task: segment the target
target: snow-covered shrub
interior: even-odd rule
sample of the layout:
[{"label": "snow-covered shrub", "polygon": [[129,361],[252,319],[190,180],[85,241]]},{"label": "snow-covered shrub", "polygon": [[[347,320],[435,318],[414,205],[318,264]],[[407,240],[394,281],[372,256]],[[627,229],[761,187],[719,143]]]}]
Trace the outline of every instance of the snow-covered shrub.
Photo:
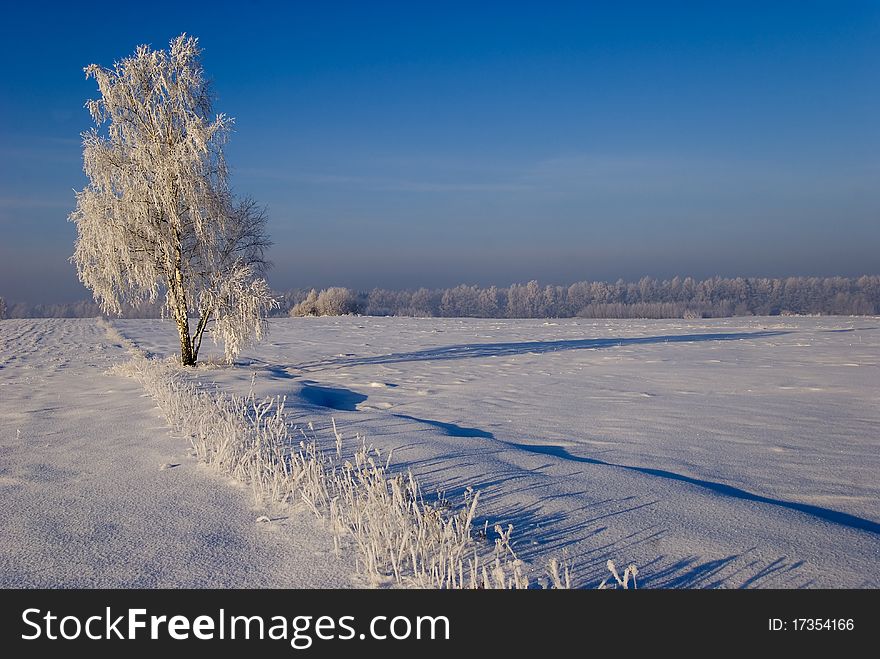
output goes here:
[{"label": "snow-covered shrub", "polygon": [[331,287],[320,292],[317,299],[317,307],[318,315],[329,316],[335,316],[352,314],[358,312],[358,299],[356,293],[347,288],[341,287]]},{"label": "snow-covered shrub", "polygon": [[313,288],[309,292],[304,300],[294,305],[290,311],[290,316],[319,316],[317,303],[318,301],[318,292]]},{"label": "snow-covered shrub", "polygon": [[338,316],[359,313],[362,306],[358,294],[350,289],[342,287],[333,287],[321,290],[319,294],[315,289],[311,289],[305,299],[293,306],[290,312],[290,316]]}]

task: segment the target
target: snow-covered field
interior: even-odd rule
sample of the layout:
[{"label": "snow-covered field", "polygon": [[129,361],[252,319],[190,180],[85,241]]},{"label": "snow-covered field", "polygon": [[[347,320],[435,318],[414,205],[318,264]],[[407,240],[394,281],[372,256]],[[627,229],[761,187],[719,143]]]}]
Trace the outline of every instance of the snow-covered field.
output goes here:
[{"label": "snow-covered field", "polygon": [[[468,486],[481,491],[479,523],[512,523],[518,556],[537,566],[566,552],[574,566],[576,585],[589,586],[606,577],[605,560],[638,564],[642,587],[877,587],[880,562],[880,432],[880,318],[761,318],[685,321],[648,321],[429,319],[343,317],[276,320],[269,341],[243,355],[235,368],[202,367],[196,377],[223,389],[247,392],[255,372],[257,394],[286,394],[291,417],[324,429],[333,416],[347,439],[359,432],[392,455],[397,469],[412,469],[426,487],[457,503]],[[34,556],[52,555],[59,564],[82,564],[89,575],[118,536],[156,536],[170,548],[178,540],[187,547],[162,584],[175,581],[198,550],[216,556],[216,535],[194,535],[193,527],[228,525],[240,552],[223,555],[230,583],[244,583],[278,555],[294,585],[345,585],[351,576],[327,558],[320,559],[322,533],[309,532],[307,559],[290,545],[304,542],[294,527],[310,522],[294,515],[275,536],[256,524],[242,492],[186,461],[186,442],[170,438],[135,382],[100,374],[110,362],[126,358],[93,321],[3,321],[0,325],[0,407],[3,503],[0,573],[4,583],[41,583]],[[170,355],[178,348],[174,327],[168,321],[113,321],[121,333],[155,355]],[[129,571],[154,569],[137,553],[126,564]],[[105,585],[129,573],[114,563]],[[49,572],[63,583],[81,572]],[[137,502],[122,507],[127,485]],[[159,470],[162,463],[181,463],[181,467]],[[235,560],[250,566],[234,573]]]},{"label": "snow-covered field", "polygon": [[292,515],[269,524],[255,522],[264,512],[255,508],[250,492],[207,470],[188,455],[186,441],[169,434],[167,424],[140,385],[132,379],[104,374],[108,367],[132,357],[119,343],[111,340],[96,319],[0,320],[0,587],[344,587],[352,585],[352,570],[340,571],[331,541],[308,515]]}]

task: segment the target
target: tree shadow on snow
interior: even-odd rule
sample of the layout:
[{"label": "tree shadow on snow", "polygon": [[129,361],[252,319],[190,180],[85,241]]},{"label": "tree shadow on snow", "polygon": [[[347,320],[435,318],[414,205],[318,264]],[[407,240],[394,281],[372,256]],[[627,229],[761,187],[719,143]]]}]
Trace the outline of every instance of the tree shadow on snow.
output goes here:
[{"label": "tree shadow on snow", "polygon": [[[443,497],[458,503],[470,487],[480,492],[486,503],[494,502],[492,519],[525,531],[523,538],[533,543],[517,546],[517,552],[526,560],[546,552],[558,552],[573,548],[589,537],[601,540],[607,528],[607,521],[659,503],[637,497],[626,497],[592,502],[576,510],[549,512],[543,504],[523,504],[524,495],[533,490],[536,499],[546,503],[549,499],[541,492],[547,483],[517,486],[516,481],[527,480],[544,467],[532,468],[527,475],[514,468],[478,482],[460,476],[460,465],[472,455],[467,449],[453,455],[445,455],[411,463],[411,467],[418,464],[423,478],[444,484]],[[680,588],[719,588],[735,582],[740,588],[769,587],[802,588],[811,584],[801,576],[802,561],[793,561],[784,556],[769,562],[762,558],[751,558],[747,551],[740,554],[708,559],[693,555],[671,559],[661,556],[639,568],[645,578],[639,581],[646,587]],[[714,494],[773,506],[812,516],[831,523],[872,533],[880,532],[880,526],[875,522],[827,508],[762,496],[723,483],[699,479],[666,470],[618,464],[596,458],[573,455],[565,448],[554,445],[528,445],[499,440],[499,454],[514,449],[575,463],[582,463],[636,472],[649,477],[676,481],[705,489]],[[605,563],[608,556],[625,556],[636,546],[654,542],[664,536],[665,530],[655,527],[647,527],[593,548],[573,558],[581,575],[589,580],[607,577]],[[476,428],[394,413],[397,418],[427,425],[454,437],[495,439],[493,433]],[[502,492],[508,495],[513,494],[521,501],[512,505],[496,505]],[[586,493],[557,493],[552,499],[572,497],[579,503],[578,496]],[[474,525],[480,527],[483,521],[478,519]]]},{"label": "tree shadow on snow", "polygon": [[716,559],[704,560],[693,554],[664,564],[666,557],[661,556],[640,568],[642,586],[650,588],[688,588],[713,589],[726,587],[732,582],[738,584],[739,590],[759,587],[770,588],[803,588],[811,586],[811,582],[800,575],[804,561],[792,561],[784,556],[768,562],[764,559],[749,559],[749,554],[752,550]]},{"label": "tree shadow on snow", "polygon": [[766,338],[792,333],[788,331],[757,331],[751,332],[688,334],[682,335],[663,335],[644,337],[511,342],[504,343],[466,344],[455,345],[370,357],[343,357],[302,364],[295,367],[300,370],[328,366],[355,366],[439,360],[453,360],[471,358],[498,357],[528,354],[540,354],[571,350],[596,349],[663,343],[685,343],[715,341],[730,341]]},{"label": "tree shadow on snow", "polygon": [[399,418],[424,424],[440,429],[446,434],[453,437],[471,438],[475,437],[480,438],[494,439],[494,435],[490,432],[475,428],[460,426],[456,424],[421,418],[399,413],[393,413],[392,416]]},{"label": "tree shadow on snow", "polygon": [[695,478],[667,470],[618,464],[598,459],[572,455],[563,447],[551,445],[532,445],[511,443],[515,448],[545,455],[549,455],[567,460],[595,465],[618,468],[664,479],[682,482],[697,486],[723,496],[770,505],[791,510],[805,514],[839,525],[876,534],[880,533],[880,523],[853,515],[831,509],[809,504],[773,498],[753,493],[724,483]]}]

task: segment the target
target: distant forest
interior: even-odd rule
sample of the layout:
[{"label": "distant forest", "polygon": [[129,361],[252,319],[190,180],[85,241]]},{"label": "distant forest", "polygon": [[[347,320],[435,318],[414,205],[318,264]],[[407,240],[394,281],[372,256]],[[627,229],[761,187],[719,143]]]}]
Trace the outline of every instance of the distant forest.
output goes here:
[{"label": "distant forest", "polygon": [[[713,278],[697,281],[690,277],[661,280],[646,277],[636,282],[578,282],[568,286],[541,285],[536,281],[504,287],[483,287],[463,285],[446,289],[389,290],[376,288],[368,292],[336,287],[320,290],[297,289],[277,294],[280,307],[273,315],[312,316],[356,314],[382,316],[521,318],[706,318],[755,315],[880,315],[880,276],[863,276],[858,278],[831,277],[747,278]],[[49,305],[5,302],[0,297],[0,318],[37,317],[92,317],[101,315],[98,305],[89,301]],[[124,316],[130,318],[160,317],[160,304],[125,311]]]}]

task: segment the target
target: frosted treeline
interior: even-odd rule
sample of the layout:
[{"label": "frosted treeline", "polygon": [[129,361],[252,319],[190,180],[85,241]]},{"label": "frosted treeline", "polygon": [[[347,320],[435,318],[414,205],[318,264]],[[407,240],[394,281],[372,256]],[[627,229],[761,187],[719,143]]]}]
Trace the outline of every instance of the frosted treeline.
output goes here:
[{"label": "frosted treeline", "polygon": [[[829,315],[880,315],[880,276],[863,276],[858,278],[831,277],[747,278],[712,278],[699,281],[689,277],[666,280],[644,278],[636,282],[580,282],[567,286],[541,285],[536,281],[504,287],[459,286],[445,289],[390,290],[377,288],[367,292],[338,287],[323,289],[295,289],[276,294],[280,306],[273,315],[339,315],[352,314],[433,317],[470,317],[519,318],[530,317],[649,318],[722,317],[746,315],[824,314]],[[101,315],[98,305],[89,301],[65,304],[35,304],[6,302],[6,317],[92,317]],[[160,317],[161,304],[123,308],[123,316],[130,318]]]},{"label": "frosted treeline", "polygon": [[880,276],[863,276],[858,278],[831,277],[747,278],[712,278],[699,281],[690,277],[661,280],[645,277],[636,282],[581,281],[568,286],[542,285],[536,281],[504,287],[484,287],[463,285],[446,289],[388,290],[376,288],[369,292],[357,292],[338,287],[319,291],[288,291],[281,300],[281,308],[290,309],[290,315],[338,315],[350,313],[431,317],[546,318],[559,317],[614,318],[686,318],[800,314],[869,315],[880,313]]},{"label": "frosted treeline", "polygon": [[[91,300],[82,300],[74,302],[49,304],[45,303],[15,302],[10,300],[0,304],[0,318],[86,318],[103,316],[99,304]],[[130,318],[156,318],[160,316],[163,302],[158,302],[152,305],[145,305],[139,308],[135,308],[130,305],[123,305],[123,317]]]}]

